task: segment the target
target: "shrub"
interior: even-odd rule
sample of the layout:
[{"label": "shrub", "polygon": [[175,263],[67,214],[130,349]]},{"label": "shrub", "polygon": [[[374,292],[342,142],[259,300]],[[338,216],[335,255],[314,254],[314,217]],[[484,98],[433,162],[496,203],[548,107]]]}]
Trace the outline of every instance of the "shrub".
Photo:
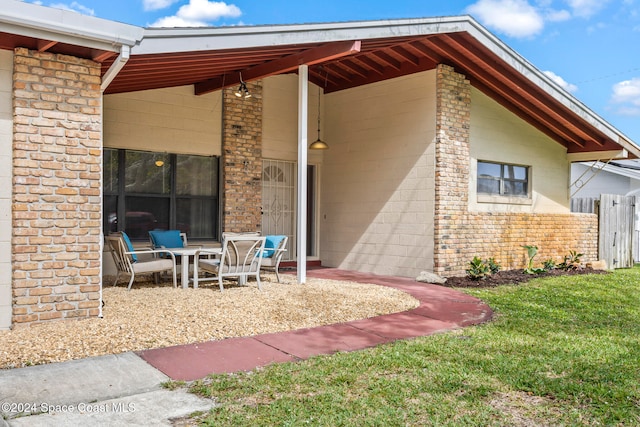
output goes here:
[{"label": "shrub", "polygon": [[562,263],[558,264],[558,268],[564,270],[576,270],[581,268],[581,258],[584,254],[578,252],[573,250],[569,250],[569,255],[565,255],[564,259]]},{"label": "shrub", "polygon": [[488,266],[490,270],[491,274],[494,274],[501,270],[501,265],[494,259],[496,258],[490,257],[492,258],[488,258],[485,262]]},{"label": "shrub", "polygon": [[469,264],[469,268],[466,270],[467,276],[473,280],[480,280],[485,278],[491,274],[491,269],[489,265],[480,258],[476,256]]},{"label": "shrub", "polygon": [[543,269],[546,271],[550,271],[555,269],[556,268],[556,264],[554,260],[553,259],[549,259],[543,262]]}]

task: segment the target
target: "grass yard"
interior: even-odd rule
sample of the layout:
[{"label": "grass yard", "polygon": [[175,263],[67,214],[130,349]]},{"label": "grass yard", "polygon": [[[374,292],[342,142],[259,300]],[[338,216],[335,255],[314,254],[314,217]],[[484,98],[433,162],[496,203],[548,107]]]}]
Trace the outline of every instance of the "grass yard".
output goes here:
[{"label": "grass yard", "polygon": [[303,362],[275,365],[250,373],[214,376],[192,384],[192,391],[216,399],[221,405],[199,420],[205,425],[363,426],[640,426],[640,267],[604,275],[568,276],[534,280],[524,285],[464,290],[488,302],[497,314],[494,321],[485,325],[408,341],[402,341],[362,351],[318,357]]}]

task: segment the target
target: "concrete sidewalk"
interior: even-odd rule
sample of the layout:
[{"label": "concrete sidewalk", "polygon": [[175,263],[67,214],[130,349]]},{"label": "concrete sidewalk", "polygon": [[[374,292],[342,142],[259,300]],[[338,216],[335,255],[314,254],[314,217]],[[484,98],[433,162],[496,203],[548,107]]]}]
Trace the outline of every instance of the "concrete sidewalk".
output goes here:
[{"label": "concrete sidewalk", "polygon": [[163,388],[161,383],[169,381],[168,377],[131,352],[52,364],[0,371],[0,398],[2,414],[8,419],[4,422],[11,426],[106,426],[123,425],[134,426],[171,425],[170,419],[185,416],[195,411],[207,411],[216,404],[211,400],[202,398],[182,390],[170,391]]},{"label": "concrete sidewalk", "polygon": [[205,377],[212,373],[246,371],[273,363],[302,360],[318,355],[366,348],[400,339],[408,339],[485,322],[491,319],[492,310],[480,300],[449,288],[417,282],[411,279],[367,274],[328,268],[309,271],[307,276],[376,284],[393,287],[409,293],[420,301],[419,307],[408,311],[345,323],[271,334],[148,350],[142,352],[103,356],[67,362],[0,371],[0,414],[7,419],[0,422],[10,426],[111,426],[115,425],[144,426],[172,425],[170,420],[183,417],[197,411],[207,411],[216,405],[215,401],[199,397],[180,389],[172,391],[162,388],[162,383],[173,379],[189,381]]}]

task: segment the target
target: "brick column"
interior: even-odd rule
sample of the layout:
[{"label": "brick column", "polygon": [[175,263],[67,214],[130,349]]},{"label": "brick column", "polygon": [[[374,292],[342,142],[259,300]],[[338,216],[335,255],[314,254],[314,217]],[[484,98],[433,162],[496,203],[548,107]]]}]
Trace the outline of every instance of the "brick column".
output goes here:
[{"label": "brick column", "polygon": [[102,157],[101,144],[101,120],[100,65],[95,62],[68,56],[17,48],[15,52],[13,82],[14,112],[13,163],[13,234],[12,245],[13,325],[40,322],[53,319],[90,317],[98,315],[100,278],[101,182]]},{"label": "brick column", "polygon": [[222,153],[223,190],[223,226],[222,231],[231,232],[252,232],[261,230],[261,190],[262,160],[262,81],[247,83],[252,98],[239,98],[234,95],[236,87],[223,90],[223,130]]},{"label": "brick column", "polygon": [[469,81],[463,75],[456,73],[452,67],[440,64],[436,71],[436,142],[435,146],[436,166],[435,180],[434,255],[434,272],[444,275],[451,270],[450,258],[457,250],[455,241],[461,237],[456,234],[466,220],[465,214],[468,209],[468,192],[470,161],[469,138],[471,99],[471,87]]}]

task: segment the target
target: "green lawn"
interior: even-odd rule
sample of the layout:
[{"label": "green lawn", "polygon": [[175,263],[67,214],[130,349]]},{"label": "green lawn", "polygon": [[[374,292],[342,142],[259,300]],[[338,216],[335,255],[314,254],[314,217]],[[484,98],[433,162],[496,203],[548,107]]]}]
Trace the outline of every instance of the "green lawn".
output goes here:
[{"label": "green lawn", "polygon": [[320,426],[515,426],[583,426],[640,426],[640,268],[636,268],[605,275],[566,276],[550,279],[537,279],[525,285],[468,291],[487,302],[496,312],[494,320],[487,324],[448,333],[385,345],[362,351],[318,357],[303,362],[276,365],[251,373],[213,376],[204,381],[194,383],[192,391],[215,398],[221,405],[204,418],[203,425]]}]

